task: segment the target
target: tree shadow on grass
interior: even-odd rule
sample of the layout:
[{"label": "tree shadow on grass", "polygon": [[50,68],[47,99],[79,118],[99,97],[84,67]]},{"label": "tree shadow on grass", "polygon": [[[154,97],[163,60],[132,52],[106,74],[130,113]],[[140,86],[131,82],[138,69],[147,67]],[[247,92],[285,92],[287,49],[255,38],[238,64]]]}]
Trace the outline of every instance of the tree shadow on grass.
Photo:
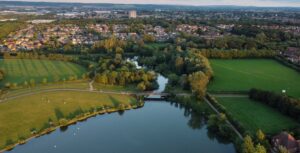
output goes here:
[{"label": "tree shadow on grass", "polygon": [[110,99],[114,107],[117,108],[119,106],[120,102],[120,101],[115,98],[111,96],[109,96]]}]

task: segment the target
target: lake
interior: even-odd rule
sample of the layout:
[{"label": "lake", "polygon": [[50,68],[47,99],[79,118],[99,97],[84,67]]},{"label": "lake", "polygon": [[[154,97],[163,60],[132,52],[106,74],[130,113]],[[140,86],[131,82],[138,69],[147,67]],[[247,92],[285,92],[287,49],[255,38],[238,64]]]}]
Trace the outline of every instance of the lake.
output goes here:
[{"label": "lake", "polygon": [[[49,134],[31,140],[26,144],[18,146],[7,153],[82,153],[84,152],[91,153],[164,153],[234,153],[235,149],[232,143],[219,142],[214,135],[207,130],[205,121],[201,116],[193,114],[191,110],[180,105],[164,101],[146,101],[143,108],[126,111],[122,113],[115,113],[95,116],[83,122],[80,122],[74,125],[70,125],[67,129],[59,129]],[[167,79],[160,75],[158,77],[159,89],[154,92],[160,92],[164,90]]]},{"label": "lake", "polygon": [[33,139],[24,145],[18,146],[9,153],[80,153],[84,152],[93,153],[120,153],[118,152],[127,153],[197,153],[201,152],[206,153],[231,153],[235,152],[234,148],[232,144],[223,144],[214,139],[209,138],[205,123],[202,119],[196,117],[196,121],[192,119],[191,113],[188,117],[185,113],[185,109],[173,106],[167,102],[147,102],[143,108],[127,111],[122,114],[114,113],[107,115],[101,115],[91,118],[84,122],[80,122],[74,125],[69,126],[67,130],[63,131],[58,129],[50,134]]}]

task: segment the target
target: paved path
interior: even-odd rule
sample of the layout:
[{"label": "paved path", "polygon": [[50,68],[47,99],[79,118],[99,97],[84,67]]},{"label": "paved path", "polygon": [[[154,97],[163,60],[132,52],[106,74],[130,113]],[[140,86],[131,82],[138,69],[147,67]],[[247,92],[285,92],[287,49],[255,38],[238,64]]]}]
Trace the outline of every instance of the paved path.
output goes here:
[{"label": "paved path", "polygon": [[209,94],[214,97],[224,98],[228,97],[239,98],[245,98],[249,97],[248,94],[237,94],[229,93],[227,94],[224,93],[220,94]]},{"label": "paved path", "polygon": [[[233,130],[242,141],[243,139],[243,137],[237,129],[227,120],[226,121],[226,122]],[[220,114],[220,112],[211,104],[209,100],[205,97],[204,100],[219,116]]]}]

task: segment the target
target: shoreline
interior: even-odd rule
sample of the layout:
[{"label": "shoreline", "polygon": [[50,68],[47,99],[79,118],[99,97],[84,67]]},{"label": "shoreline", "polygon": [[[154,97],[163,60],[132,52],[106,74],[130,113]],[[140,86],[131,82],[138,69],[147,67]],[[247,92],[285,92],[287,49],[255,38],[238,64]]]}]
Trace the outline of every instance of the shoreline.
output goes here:
[{"label": "shoreline", "polygon": [[76,117],[70,120],[65,124],[52,127],[46,129],[39,133],[35,134],[24,140],[19,140],[18,142],[8,146],[5,146],[2,150],[1,148],[0,153],[4,153],[4,152],[12,150],[16,147],[20,145],[24,145],[25,144],[31,140],[35,138],[37,138],[50,133],[58,129],[59,128],[72,125],[72,124],[76,124],[78,122],[84,121],[92,117],[94,117],[98,115],[101,115],[113,113],[120,111],[123,111],[135,109],[143,107],[145,102],[141,102],[143,103],[138,103],[134,105],[129,105],[129,107],[123,109],[121,108],[113,108],[105,109],[91,113],[87,113],[83,114],[84,115],[80,117]]}]

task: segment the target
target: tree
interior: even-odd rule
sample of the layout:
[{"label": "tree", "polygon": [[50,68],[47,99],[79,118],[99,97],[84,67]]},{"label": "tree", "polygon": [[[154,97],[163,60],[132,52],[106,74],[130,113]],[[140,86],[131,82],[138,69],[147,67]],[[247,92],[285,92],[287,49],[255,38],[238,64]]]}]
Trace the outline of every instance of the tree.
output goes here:
[{"label": "tree", "polygon": [[151,35],[147,34],[146,33],[143,37],[143,40],[148,43],[156,42],[155,41],[155,37]]},{"label": "tree", "polygon": [[184,63],[184,61],[182,57],[178,56],[175,61],[175,67],[178,73],[181,73]]},{"label": "tree", "polygon": [[188,79],[193,93],[197,95],[199,99],[200,98],[201,98],[205,96],[206,92],[206,87],[209,81],[209,79],[203,72],[199,71],[200,72],[196,72],[189,75]]},{"label": "tree", "polygon": [[287,150],[288,149],[280,145],[278,149],[278,153],[289,153],[289,151]]},{"label": "tree", "polygon": [[257,144],[255,148],[255,152],[253,153],[267,153],[267,152],[264,146],[259,144]]},{"label": "tree", "polygon": [[0,70],[0,80],[3,80],[4,78],[4,71],[2,70]]},{"label": "tree", "polygon": [[115,49],[116,54],[123,54],[124,50],[120,47],[116,47],[116,51]]},{"label": "tree", "polygon": [[256,41],[257,39],[260,43],[264,43],[267,39],[267,37],[263,32],[256,35]]},{"label": "tree", "polygon": [[244,141],[242,145],[242,153],[255,153],[255,149],[254,144],[251,137],[248,135],[244,138]]},{"label": "tree", "polygon": [[64,51],[68,51],[66,52],[72,51],[72,43],[71,42],[67,43],[66,45],[64,45],[63,49],[64,47]]},{"label": "tree", "polygon": [[137,86],[138,90],[142,91],[146,90],[146,86],[144,82],[140,82]]},{"label": "tree", "polygon": [[35,85],[35,80],[34,79],[30,79],[30,83],[29,81],[31,87],[34,87]]},{"label": "tree", "polygon": [[43,78],[42,82],[43,84],[47,84],[47,78]]},{"label": "tree", "polygon": [[29,85],[27,81],[24,81],[24,87],[28,87],[28,85]]},{"label": "tree", "polygon": [[258,142],[262,143],[265,139],[265,134],[259,129],[256,133],[256,138],[258,141]]},{"label": "tree", "polygon": [[12,83],[9,82],[5,83],[5,87],[8,88],[12,87],[11,86],[11,84]]}]

